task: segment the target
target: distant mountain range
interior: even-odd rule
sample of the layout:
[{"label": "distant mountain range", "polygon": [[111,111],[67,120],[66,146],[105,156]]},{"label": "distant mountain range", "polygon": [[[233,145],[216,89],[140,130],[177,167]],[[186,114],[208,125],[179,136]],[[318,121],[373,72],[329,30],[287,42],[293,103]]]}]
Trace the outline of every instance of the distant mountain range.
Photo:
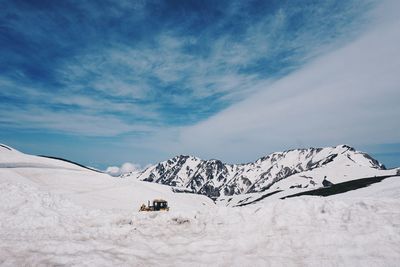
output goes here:
[{"label": "distant mountain range", "polygon": [[217,159],[204,160],[191,156],[180,155],[152,166],[140,172],[125,174],[124,177],[133,177],[140,180],[172,186],[178,191],[187,192],[192,192],[205,195],[215,200],[227,199],[231,196],[277,190],[298,189],[305,189],[310,190],[360,178],[394,174],[397,170],[386,170],[385,166],[365,153],[357,151],[348,145],[341,145],[334,147],[297,149],[273,153],[250,163],[242,164],[226,164]]},{"label": "distant mountain range", "polygon": [[[190,156],[178,156],[149,167],[142,171],[137,171],[120,176],[132,178],[121,181],[116,180],[102,172],[71,161],[55,157],[40,157],[22,153],[8,146],[0,144],[0,169],[6,177],[11,170],[25,177],[13,176],[17,181],[41,177],[44,172],[50,180],[43,185],[50,186],[54,182],[60,182],[60,190],[71,182],[61,183],[65,181],[69,181],[75,179],[77,184],[81,183],[90,187],[96,184],[97,179],[102,179],[106,183],[102,189],[112,190],[113,187],[108,188],[108,184],[113,185],[115,181],[125,184],[131,184],[134,188],[127,186],[127,190],[137,191],[129,199],[133,197],[138,203],[149,199],[143,199],[144,190],[151,193],[152,198],[160,198],[165,193],[171,201],[177,197],[174,193],[194,193],[207,196],[219,205],[232,206],[243,206],[260,202],[265,199],[281,199],[303,195],[328,196],[339,194],[364,188],[394,176],[400,177],[400,168],[388,170],[379,162],[366,154],[346,145],[340,145],[335,147],[298,149],[273,153],[248,164],[225,164],[218,160],[203,160]],[[386,191],[391,189],[386,183]],[[65,180],[66,174],[69,178]],[[191,195],[190,197],[200,197]]]}]

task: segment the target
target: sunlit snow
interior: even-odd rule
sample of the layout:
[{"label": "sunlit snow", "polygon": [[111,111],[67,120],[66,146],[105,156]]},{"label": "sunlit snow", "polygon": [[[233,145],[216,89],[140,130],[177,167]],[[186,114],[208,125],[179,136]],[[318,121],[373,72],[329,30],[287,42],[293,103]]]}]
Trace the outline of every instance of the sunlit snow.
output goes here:
[{"label": "sunlit snow", "polygon": [[[237,208],[217,206],[209,199],[204,196],[182,193],[173,193],[170,187],[128,179],[122,179],[85,169],[69,163],[27,155],[0,146],[0,266],[68,265],[113,266],[328,266],[398,266],[400,258],[400,177],[389,178],[378,184],[352,192],[325,198],[317,197],[301,197],[283,200],[275,199]],[[167,199],[171,207],[170,212],[158,212],[140,213],[138,209],[141,203],[159,197]]]}]

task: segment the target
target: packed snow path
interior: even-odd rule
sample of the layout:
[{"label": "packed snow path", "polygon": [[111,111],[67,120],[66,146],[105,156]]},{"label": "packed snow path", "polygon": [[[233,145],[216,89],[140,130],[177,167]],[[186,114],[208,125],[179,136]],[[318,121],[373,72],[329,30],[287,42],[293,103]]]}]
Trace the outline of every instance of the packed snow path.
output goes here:
[{"label": "packed snow path", "polygon": [[118,265],[141,266],[184,266],[191,265],[233,266],[397,266],[400,259],[400,201],[396,199],[350,199],[342,200],[314,197],[305,197],[277,201],[241,208],[217,208],[207,211],[198,212],[194,211],[141,213],[88,209],[78,206],[60,196],[41,191],[30,185],[2,182],[0,188],[2,199],[0,203],[0,264],[4,266],[41,265],[55,265],[112,266]]}]

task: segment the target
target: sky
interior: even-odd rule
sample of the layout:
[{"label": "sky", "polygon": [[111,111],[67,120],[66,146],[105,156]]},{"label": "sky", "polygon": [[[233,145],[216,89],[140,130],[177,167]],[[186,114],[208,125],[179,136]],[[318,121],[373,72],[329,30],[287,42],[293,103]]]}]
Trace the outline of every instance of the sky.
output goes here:
[{"label": "sky", "polygon": [[400,2],[395,0],[299,1],[280,0],[248,1],[161,1],[157,0],[69,1],[41,1],[0,0],[0,142],[28,153],[62,157],[101,169],[111,165],[121,166],[125,161],[141,167],[181,154],[191,154],[205,159],[216,158],[229,163],[249,162],[269,153],[293,148],[334,146],[340,144],[348,144],[375,157],[389,167],[400,167],[400,56],[398,50],[400,39]]}]

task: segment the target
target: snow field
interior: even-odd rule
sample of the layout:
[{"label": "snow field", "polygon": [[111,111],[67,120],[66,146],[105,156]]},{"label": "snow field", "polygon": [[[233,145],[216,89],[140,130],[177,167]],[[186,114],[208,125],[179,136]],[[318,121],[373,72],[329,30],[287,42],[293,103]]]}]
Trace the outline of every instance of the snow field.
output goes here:
[{"label": "snow field", "polygon": [[43,191],[31,185],[17,183],[1,182],[0,187],[1,200],[0,205],[0,265],[5,266],[37,265],[122,266],[186,266],[190,264],[196,266],[359,266],[397,266],[400,259],[400,199],[348,199],[342,200],[314,197],[304,197],[247,206],[242,208],[227,208],[221,207],[203,211],[188,210],[146,213],[88,208],[79,206],[62,196]]},{"label": "snow field", "polygon": [[[79,266],[383,266],[398,266],[400,259],[400,177],[393,177],[365,188],[326,198],[314,197],[300,197],[282,200],[272,196],[257,203],[239,208],[217,206],[204,196],[182,193],[173,193],[170,187],[131,179],[121,179],[84,169],[68,163],[26,155],[17,151],[0,147],[0,255],[0,266],[52,266],[56,265]],[[137,212],[140,204],[159,197],[167,199],[171,207],[170,212]]]}]

